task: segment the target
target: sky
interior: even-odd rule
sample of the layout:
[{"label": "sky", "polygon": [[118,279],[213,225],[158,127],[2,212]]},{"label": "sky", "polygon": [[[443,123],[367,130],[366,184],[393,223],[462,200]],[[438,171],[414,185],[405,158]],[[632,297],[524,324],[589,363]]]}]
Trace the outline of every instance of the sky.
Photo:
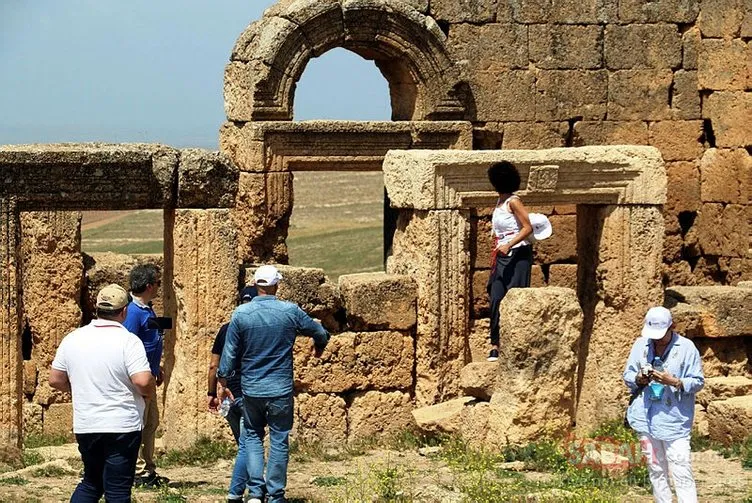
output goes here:
[{"label": "sky", "polygon": [[[216,149],[219,126],[225,120],[222,91],[223,70],[236,39],[249,23],[259,18],[273,0],[0,0],[0,144],[69,142],[73,141],[156,142],[178,147],[191,146]],[[390,120],[388,85],[373,63],[343,49],[335,49],[310,62],[298,86],[295,98],[294,120],[325,119]]]}]

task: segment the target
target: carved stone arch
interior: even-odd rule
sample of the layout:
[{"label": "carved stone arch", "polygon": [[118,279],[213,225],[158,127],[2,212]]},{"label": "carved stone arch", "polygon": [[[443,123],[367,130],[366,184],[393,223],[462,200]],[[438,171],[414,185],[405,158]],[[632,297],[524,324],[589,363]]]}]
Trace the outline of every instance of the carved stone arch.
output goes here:
[{"label": "carved stone arch", "polygon": [[228,120],[238,122],[269,120],[292,120],[295,87],[309,61],[335,47],[342,47],[374,61],[389,83],[394,120],[460,120],[466,118],[466,108],[457,90],[462,88],[458,72],[445,46],[446,37],[434,20],[404,2],[394,0],[283,0],[264,13],[262,18],[248,27],[238,38],[225,72],[224,98]]}]

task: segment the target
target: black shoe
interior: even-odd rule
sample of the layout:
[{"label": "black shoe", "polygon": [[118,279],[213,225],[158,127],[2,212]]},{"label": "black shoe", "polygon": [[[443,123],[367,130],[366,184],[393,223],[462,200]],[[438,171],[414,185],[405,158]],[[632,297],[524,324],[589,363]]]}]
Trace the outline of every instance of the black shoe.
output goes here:
[{"label": "black shoe", "polygon": [[147,474],[136,478],[135,482],[135,486],[138,487],[156,488],[169,485],[169,479],[166,477],[162,477],[157,475],[155,471],[151,473]]},{"label": "black shoe", "polygon": [[486,361],[493,362],[497,361],[499,357],[499,353],[497,349],[494,349],[490,350],[489,355]]}]

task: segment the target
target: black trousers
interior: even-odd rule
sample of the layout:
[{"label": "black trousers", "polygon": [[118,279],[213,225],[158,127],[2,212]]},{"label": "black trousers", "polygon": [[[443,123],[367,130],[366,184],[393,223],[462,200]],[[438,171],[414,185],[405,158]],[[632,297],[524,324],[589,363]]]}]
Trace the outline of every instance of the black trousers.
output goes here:
[{"label": "black trousers", "polygon": [[75,434],[84,466],[84,476],[71,497],[71,503],[98,503],[103,493],[107,503],[131,503],[131,490],[134,480],[135,467],[141,440],[141,430],[127,433],[103,433]]},{"label": "black trousers", "polygon": [[532,246],[528,245],[512,249],[509,255],[505,256],[498,254],[487,285],[487,290],[489,294],[491,307],[490,334],[490,341],[492,345],[498,345],[500,329],[499,306],[509,289],[530,286],[532,262]]}]

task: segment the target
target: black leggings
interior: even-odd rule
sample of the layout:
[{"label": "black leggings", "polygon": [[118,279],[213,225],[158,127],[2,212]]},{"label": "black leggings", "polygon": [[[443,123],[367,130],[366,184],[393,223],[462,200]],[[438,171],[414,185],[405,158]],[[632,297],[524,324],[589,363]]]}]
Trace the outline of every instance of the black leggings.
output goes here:
[{"label": "black leggings", "polygon": [[532,246],[526,245],[511,250],[509,255],[505,256],[498,254],[487,285],[487,290],[490,296],[491,310],[490,333],[490,340],[492,345],[498,345],[500,328],[499,309],[500,304],[509,289],[530,286],[532,262]]}]

